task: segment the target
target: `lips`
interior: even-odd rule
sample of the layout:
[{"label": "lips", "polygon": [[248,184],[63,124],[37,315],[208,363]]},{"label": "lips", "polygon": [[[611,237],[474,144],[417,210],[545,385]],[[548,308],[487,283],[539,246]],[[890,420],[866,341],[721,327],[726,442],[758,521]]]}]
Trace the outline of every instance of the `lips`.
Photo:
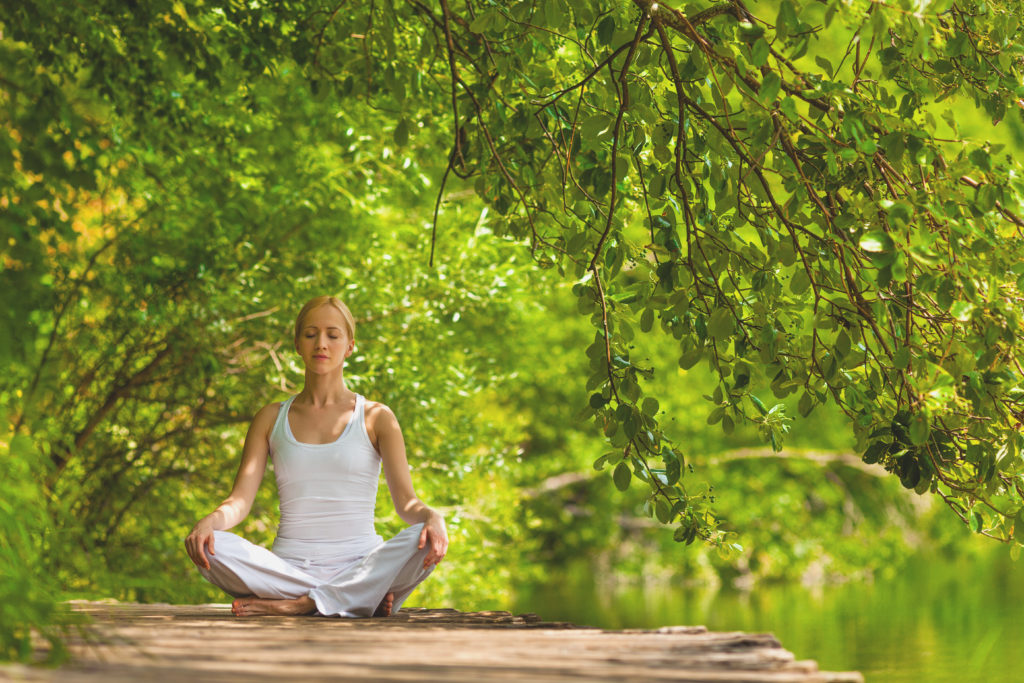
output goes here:
[{"label": "lips", "polygon": [[323,360],[327,360],[328,358],[327,356],[323,355],[314,355],[313,357],[314,359]]}]

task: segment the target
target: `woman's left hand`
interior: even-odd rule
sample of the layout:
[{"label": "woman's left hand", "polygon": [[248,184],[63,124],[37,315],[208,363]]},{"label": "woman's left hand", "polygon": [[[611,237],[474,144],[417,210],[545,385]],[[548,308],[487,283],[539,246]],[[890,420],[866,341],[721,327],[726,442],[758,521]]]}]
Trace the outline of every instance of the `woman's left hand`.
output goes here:
[{"label": "woman's left hand", "polygon": [[425,570],[432,565],[438,565],[446,554],[449,542],[445,524],[443,517],[434,511],[430,511],[420,535],[418,548],[422,549],[429,544],[429,551],[425,557],[423,566]]}]

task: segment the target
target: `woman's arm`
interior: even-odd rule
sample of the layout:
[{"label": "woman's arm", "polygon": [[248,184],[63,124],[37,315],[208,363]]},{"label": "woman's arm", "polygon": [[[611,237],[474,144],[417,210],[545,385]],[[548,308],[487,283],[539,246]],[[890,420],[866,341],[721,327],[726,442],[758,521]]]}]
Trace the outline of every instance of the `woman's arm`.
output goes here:
[{"label": "woman's arm", "polygon": [[438,564],[446,554],[449,543],[443,516],[423,503],[415,494],[411,478],[402,431],[395,415],[388,407],[378,403],[367,411],[367,430],[372,442],[380,454],[387,484],[397,513],[408,524],[424,523],[424,527],[419,540],[419,549],[430,544],[430,550],[424,561],[424,567]]},{"label": "woman's arm", "polygon": [[230,495],[211,513],[198,522],[184,542],[191,560],[199,567],[209,569],[209,562],[203,548],[208,548],[210,554],[215,554],[213,530],[226,530],[235,526],[248,515],[265,472],[269,451],[269,436],[278,412],[279,404],[268,404],[257,413],[250,426],[246,436],[240,465]]}]

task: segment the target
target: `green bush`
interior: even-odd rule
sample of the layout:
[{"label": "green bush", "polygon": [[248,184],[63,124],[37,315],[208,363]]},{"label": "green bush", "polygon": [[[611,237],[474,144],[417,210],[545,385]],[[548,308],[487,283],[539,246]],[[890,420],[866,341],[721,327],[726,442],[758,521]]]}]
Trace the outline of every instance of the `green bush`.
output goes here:
[{"label": "green bush", "polygon": [[20,435],[11,437],[8,433],[0,442],[0,556],[0,659],[14,659],[26,662],[37,661],[37,636],[49,643],[44,659],[52,664],[61,661],[67,656],[62,637],[65,626],[70,622],[69,610],[60,603],[60,593],[48,572],[43,571],[49,538],[53,526],[42,484],[45,473],[45,462],[28,436]]}]

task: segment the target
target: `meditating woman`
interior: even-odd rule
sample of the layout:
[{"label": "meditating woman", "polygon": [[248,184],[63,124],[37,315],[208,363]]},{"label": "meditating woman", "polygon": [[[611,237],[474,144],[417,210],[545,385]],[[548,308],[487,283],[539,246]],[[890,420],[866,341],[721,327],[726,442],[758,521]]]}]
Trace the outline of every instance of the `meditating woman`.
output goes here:
[{"label": "meditating woman", "polygon": [[[237,598],[231,607],[235,615],[279,614],[292,615],[319,613],[327,616],[362,617],[391,615],[446,554],[448,541],[443,517],[423,503],[414,493],[401,428],[390,408],[350,391],[344,380],[344,362],[354,349],[354,320],[348,308],[337,298],[321,295],[304,304],[295,324],[295,347],[306,367],[303,391],[282,402],[269,404],[256,414],[246,436],[241,463],[230,495],[215,511],[197,523],[185,541],[188,554],[206,579]],[[272,456],[280,501],[280,525],[271,551],[226,531],[247,517],[265,471],[268,458]],[[374,508],[381,464],[398,515],[411,525],[386,542],[374,531]]]}]

